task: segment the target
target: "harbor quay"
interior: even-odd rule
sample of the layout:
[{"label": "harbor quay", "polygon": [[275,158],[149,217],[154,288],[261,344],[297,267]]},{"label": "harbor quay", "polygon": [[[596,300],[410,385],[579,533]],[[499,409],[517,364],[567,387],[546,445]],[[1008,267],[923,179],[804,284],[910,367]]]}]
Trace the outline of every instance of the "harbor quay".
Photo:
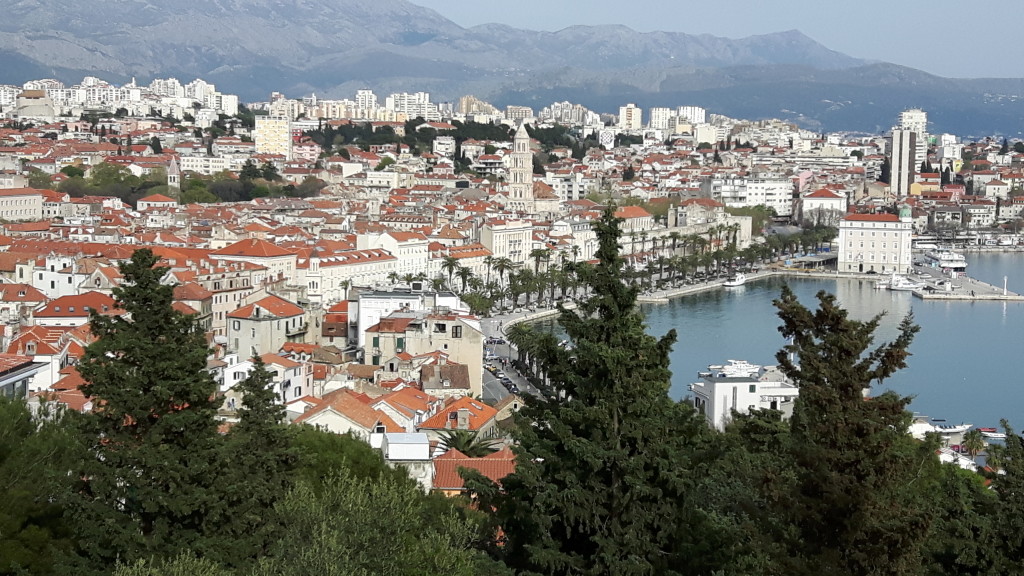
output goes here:
[{"label": "harbor quay", "polygon": [[[915,297],[925,300],[994,301],[1024,301],[1024,296],[1016,292],[978,280],[967,275],[951,278],[938,269],[925,266],[916,266],[913,272],[905,276],[923,285],[921,289],[911,290]],[[822,269],[799,269],[777,265],[770,265],[755,272],[746,274],[747,281],[776,276],[831,279],[840,278],[849,278],[875,281],[883,285],[889,277],[885,275],[858,273],[845,273]],[[690,285],[642,294],[638,298],[638,303],[651,304],[667,303],[670,299],[711,290],[723,288],[726,278],[716,278]]]}]

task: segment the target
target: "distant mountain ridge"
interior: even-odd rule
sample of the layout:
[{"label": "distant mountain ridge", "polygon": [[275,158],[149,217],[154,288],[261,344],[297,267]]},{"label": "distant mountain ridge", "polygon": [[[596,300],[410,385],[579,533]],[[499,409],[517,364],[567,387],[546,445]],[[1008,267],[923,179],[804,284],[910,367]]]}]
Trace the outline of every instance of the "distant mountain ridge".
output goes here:
[{"label": "distant mountain ridge", "polygon": [[1024,86],[1017,80],[949,80],[890,64],[870,63],[833,51],[795,30],[737,39],[669,32],[640,33],[623,26],[574,26],[554,32],[530,31],[494,24],[463,28],[429,9],[401,0],[180,0],[13,0],[0,21],[0,83],[19,84],[30,78],[55,77],[72,82],[89,73],[122,83],[135,75],[142,83],[156,77],[203,78],[247,100],[264,100],[274,89],[296,97],[313,91],[325,97],[351,97],[357,88],[371,87],[379,92],[428,90],[439,102],[471,93],[499,104],[521,103],[540,108],[556,96],[609,112],[631,100],[642,106],[697,104],[717,112],[753,118],[782,117],[825,129],[868,130],[891,124],[899,110],[912,105],[927,106],[939,129],[958,133],[1007,131],[1024,117]]}]

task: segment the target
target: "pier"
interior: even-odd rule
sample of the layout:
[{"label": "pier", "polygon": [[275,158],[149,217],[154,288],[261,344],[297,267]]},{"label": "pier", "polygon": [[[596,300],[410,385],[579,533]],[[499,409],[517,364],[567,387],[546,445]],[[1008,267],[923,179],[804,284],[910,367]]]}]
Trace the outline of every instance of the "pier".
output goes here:
[{"label": "pier", "polygon": [[913,291],[914,296],[924,300],[990,301],[1024,301],[1024,296],[1018,293],[1010,291],[1001,286],[992,285],[966,275],[955,278],[951,278],[945,275],[939,269],[918,266],[913,274],[907,275],[912,279],[926,283],[926,288]]}]

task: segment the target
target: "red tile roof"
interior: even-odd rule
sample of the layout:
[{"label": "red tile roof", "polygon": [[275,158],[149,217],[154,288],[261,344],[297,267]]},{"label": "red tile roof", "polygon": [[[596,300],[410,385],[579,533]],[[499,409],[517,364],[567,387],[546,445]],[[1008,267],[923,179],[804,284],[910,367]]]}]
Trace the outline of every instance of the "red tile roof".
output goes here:
[{"label": "red tile roof", "polygon": [[72,295],[60,297],[52,300],[41,309],[34,313],[35,318],[79,318],[88,317],[91,310],[96,310],[102,314],[123,314],[124,311],[116,308],[114,299],[110,296],[99,292],[92,291],[77,295]]},{"label": "red tile roof", "polygon": [[469,430],[478,430],[487,422],[493,419],[497,413],[494,408],[468,397],[463,396],[451,402],[433,416],[422,423],[418,428],[440,430],[451,429],[453,420],[450,418],[450,414],[456,413],[461,409],[467,409],[469,413]]},{"label": "red tile roof", "polygon": [[212,256],[238,256],[264,258],[268,258],[294,255],[294,253],[266,241],[258,239],[245,239],[211,253]]},{"label": "red tile roof", "polygon": [[274,295],[268,295],[268,296],[254,303],[239,308],[227,315],[231,318],[247,319],[260,317],[275,318],[284,318],[302,315],[304,311],[300,307],[284,299]]},{"label": "red tile roof", "polygon": [[476,458],[471,458],[456,450],[452,449],[447,451],[433,460],[434,471],[433,488],[440,490],[464,490],[464,482],[458,471],[460,467],[475,470],[495,482],[499,482],[507,476],[515,472],[516,464],[515,455],[507,446],[499,450],[487,456]]}]

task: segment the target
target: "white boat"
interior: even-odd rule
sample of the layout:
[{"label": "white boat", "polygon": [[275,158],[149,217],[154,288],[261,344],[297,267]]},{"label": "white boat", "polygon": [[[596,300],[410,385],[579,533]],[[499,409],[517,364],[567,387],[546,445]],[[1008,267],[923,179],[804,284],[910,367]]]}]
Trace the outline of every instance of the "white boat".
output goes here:
[{"label": "white boat", "polygon": [[1005,440],[1007,435],[1003,432],[998,432],[996,428],[978,428],[983,437],[987,439],[998,440]]},{"label": "white boat", "polygon": [[737,273],[727,279],[723,284],[723,286],[728,287],[736,287],[744,285],[746,278],[743,273]]},{"label": "white boat", "polygon": [[904,276],[894,273],[885,287],[890,290],[899,291],[909,291],[918,290],[924,288],[925,284],[921,282],[916,282]]},{"label": "white boat", "polygon": [[967,263],[965,256],[947,247],[940,247],[925,253],[926,260],[932,265],[945,270],[959,272],[966,271]]},{"label": "white boat", "polygon": [[925,417],[916,417],[910,426],[908,432],[916,438],[923,439],[927,433],[932,433],[947,436],[964,433],[974,426],[970,424],[948,425],[931,422]]}]

